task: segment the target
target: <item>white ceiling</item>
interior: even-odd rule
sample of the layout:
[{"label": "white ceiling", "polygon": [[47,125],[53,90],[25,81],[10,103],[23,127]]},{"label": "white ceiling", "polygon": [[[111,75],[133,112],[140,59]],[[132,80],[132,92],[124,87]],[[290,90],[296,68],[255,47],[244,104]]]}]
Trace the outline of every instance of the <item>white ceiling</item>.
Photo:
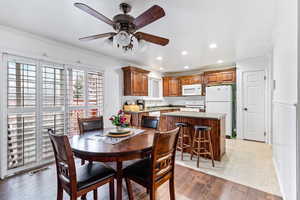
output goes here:
[{"label": "white ceiling", "polygon": [[[113,31],[111,27],[87,14],[72,5],[75,1],[87,4],[110,18],[119,13],[118,5],[122,0],[50,0],[0,0],[0,24],[9,26],[62,42],[116,57],[144,66],[150,66],[157,69],[163,67],[165,71],[174,71],[183,70],[183,66],[189,65],[191,69],[214,64],[220,59],[230,63],[240,59],[264,55],[272,49],[272,35],[274,20],[274,0],[167,0],[134,0],[128,1],[133,7],[131,15],[136,16],[155,4],[159,5],[165,9],[167,16],[141,29],[141,31],[169,38],[170,42],[168,46],[163,47],[150,44],[145,52],[137,52],[133,55],[125,55],[107,45],[103,39],[87,42],[78,41],[79,37]],[[219,47],[213,50],[208,48],[210,43],[216,43]],[[188,55],[182,56],[180,52],[184,50],[188,51]],[[163,61],[155,60],[157,56],[163,56]]]}]

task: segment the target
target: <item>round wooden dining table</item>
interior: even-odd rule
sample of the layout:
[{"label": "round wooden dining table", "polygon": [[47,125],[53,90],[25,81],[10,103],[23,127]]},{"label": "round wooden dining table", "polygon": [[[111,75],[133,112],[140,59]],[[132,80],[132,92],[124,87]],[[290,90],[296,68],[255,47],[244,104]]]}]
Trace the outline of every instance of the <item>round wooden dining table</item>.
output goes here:
[{"label": "round wooden dining table", "polygon": [[133,160],[146,157],[151,153],[155,131],[154,129],[148,129],[142,128],[144,132],[122,141],[116,144],[109,144],[105,142],[101,137],[108,137],[104,134],[111,129],[105,129],[97,131],[88,132],[80,135],[71,136],[70,141],[71,147],[75,157],[90,161],[107,162],[116,162],[116,169],[117,191],[117,200],[122,200],[122,195],[123,165],[123,161]]}]

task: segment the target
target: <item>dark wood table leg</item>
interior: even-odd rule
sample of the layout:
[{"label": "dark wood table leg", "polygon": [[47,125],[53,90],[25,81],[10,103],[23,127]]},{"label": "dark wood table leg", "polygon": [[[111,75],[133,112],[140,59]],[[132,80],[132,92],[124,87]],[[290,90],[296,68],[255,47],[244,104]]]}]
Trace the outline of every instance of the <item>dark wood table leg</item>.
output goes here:
[{"label": "dark wood table leg", "polygon": [[122,200],[122,182],[123,178],[122,171],[122,161],[117,161],[117,173],[116,177],[117,181],[117,200]]}]

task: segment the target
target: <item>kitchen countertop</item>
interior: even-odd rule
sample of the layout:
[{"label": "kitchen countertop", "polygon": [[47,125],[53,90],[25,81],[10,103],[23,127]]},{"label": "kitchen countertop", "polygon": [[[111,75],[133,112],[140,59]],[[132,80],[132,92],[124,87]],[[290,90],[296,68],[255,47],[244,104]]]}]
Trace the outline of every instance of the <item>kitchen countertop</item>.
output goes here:
[{"label": "kitchen countertop", "polygon": [[184,106],[167,106],[165,107],[153,107],[147,108],[143,110],[139,111],[125,111],[123,112],[130,113],[139,113],[150,112],[161,111],[165,110],[178,109],[186,107]]},{"label": "kitchen countertop", "polygon": [[181,112],[173,112],[163,113],[162,115],[166,116],[183,117],[201,118],[216,119],[221,119],[226,116],[226,114],[220,113],[215,113],[199,112],[183,112],[179,111]]}]

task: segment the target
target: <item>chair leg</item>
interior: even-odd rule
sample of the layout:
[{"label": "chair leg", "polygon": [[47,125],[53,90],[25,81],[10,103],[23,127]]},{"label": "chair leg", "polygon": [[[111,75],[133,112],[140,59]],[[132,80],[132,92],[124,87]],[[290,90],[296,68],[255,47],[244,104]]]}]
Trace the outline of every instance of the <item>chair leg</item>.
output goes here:
[{"label": "chair leg", "polygon": [[109,190],[110,196],[110,200],[114,200],[115,197],[114,192],[114,178],[109,184]]},{"label": "chair leg", "polygon": [[62,188],[60,183],[58,183],[57,186],[57,200],[63,200],[63,188]]},{"label": "chair leg", "polygon": [[133,195],[132,186],[130,180],[127,178],[125,178],[128,195],[128,199],[131,200],[133,200]]},{"label": "chair leg", "polygon": [[174,180],[174,176],[172,176],[169,180],[169,186],[170,196],[170,200],[175,200],[175,193]]},{"label": "chair leg", "polygon": [[191,153],[190,152],[191,156],[190,158],[192,161],[193,158],[195,145],[195,141],[197,137],[197,130],[195,130],[193,140],[192,139]]},{"label": "chair leg", "polygon": [[150,200],[156,200],[156,189],[152,188],[150,190]]},{"label": "chair leg", "polygon": [[181,147],[181,160],[183,160],[183,155],[184,147],[184,143],[183,130],[184,132],[183,128],[179,131],[181,131],[180,135],[181,133],[181,145],[180,143]]},{"label": "chair leg", "polygon": [[94,200],[98,200],[98,196],[97,189],[95,189],[94,191],[93,189],[93,194]]},{"label": "chair leg", "polygon": [[[200,156],[201,149],[201,145],[199,141],[197,143],[197,168],[199,168]],[[202,135],[201,131],[200,130],[198,133],[199,134],[198,137],[201,141]]]}]

